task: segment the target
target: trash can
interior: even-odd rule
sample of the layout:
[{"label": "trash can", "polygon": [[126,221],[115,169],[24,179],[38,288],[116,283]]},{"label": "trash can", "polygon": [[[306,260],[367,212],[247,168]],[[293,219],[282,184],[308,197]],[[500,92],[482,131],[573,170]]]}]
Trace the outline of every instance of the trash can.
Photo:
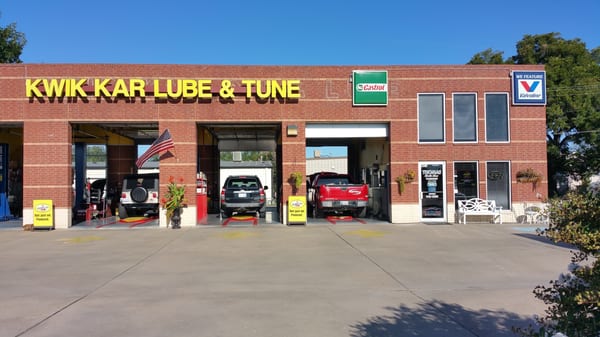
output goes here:
[{"label": "trash can", "polygon": [[272,223],[272,213],[271,211],[267,211],[266,213],[265,211],[265,223],[269,224]]}]

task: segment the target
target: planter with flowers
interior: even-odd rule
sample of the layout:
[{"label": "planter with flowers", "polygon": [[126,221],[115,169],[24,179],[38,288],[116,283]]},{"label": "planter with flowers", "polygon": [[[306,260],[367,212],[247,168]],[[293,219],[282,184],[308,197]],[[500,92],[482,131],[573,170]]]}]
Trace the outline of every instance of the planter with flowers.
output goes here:
[{"label": "planter with flowers", "polygon": [[528,169],[517,171],[516,176],[517,182],[522,183],[531,183],[534,190],[536,189],[538,182],[539,184],[542,180],[542,174],[538,172],[531,168],[526,168]]},{"label": "planter with flowers", "polygon": [[305,177],[303,173],[301,172],[292,172],[288,180],[292,187],[292,191],[293,195],[296,195],[302,184]]},{"label": "planter with flowers", "polygon": [[395,180],[398,184],[398,192],[401,196],[404,191],[406,182],[407,183],[411,183],[415,180],[416,176],[415,170],[409,169],[407,172],[402,175],[395,178]]},{"label": "planter with flowers", "polygon": [[167,222],[170,223],[172,228],[176,229],[180,228],[181,220],[181,214],[182,208],[186,206],[185,191],[185,186],[183,183],[183,178],[179,178],[179,184],[176,182],[174,177],[170,176],[169,180],[169,184],[167,186],[167,191],[164,196],[161,200],[163,206],[166,210],[166,214]]}]

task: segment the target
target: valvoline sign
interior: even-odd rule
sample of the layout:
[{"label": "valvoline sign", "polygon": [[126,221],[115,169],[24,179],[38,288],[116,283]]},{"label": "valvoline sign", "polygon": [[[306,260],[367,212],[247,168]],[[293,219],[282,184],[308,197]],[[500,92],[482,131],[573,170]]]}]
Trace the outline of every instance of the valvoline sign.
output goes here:
[{"label": "valvoline sign", "polygon": [[546,79],[544,71],[512,71],[513,95],[513,105],[546,105]]}]

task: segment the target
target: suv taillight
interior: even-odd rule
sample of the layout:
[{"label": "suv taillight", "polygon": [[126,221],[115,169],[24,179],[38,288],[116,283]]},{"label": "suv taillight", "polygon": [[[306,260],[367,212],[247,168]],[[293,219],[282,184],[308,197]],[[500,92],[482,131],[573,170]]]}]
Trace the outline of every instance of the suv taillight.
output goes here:
[{"label": "suv taillight", "polygon": [[265,202],[265,195],[264,190],[265,189],[261,188],[259,190],[259,198],[261,203],[264,202]]},{"label": "suv taillight", "polygon": [[126,199],[127,197],[126,193],[124,191],[121,195],[121,199]]},{"label": "suv taillight", "polygon": [[225,189],[224,187],[221,191],[221,203],[224,204],[225,202]]}]

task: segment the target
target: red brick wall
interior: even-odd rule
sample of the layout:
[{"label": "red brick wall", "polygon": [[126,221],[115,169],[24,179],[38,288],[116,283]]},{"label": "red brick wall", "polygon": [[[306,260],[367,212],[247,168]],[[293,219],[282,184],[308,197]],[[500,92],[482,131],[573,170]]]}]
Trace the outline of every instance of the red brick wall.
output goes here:
[{"label": "red brick wall", "polygon": [[[447,161],[447,183],[452,184],[452,162],[456,160],[479,160],[482,194],[485,198],[485,160],[510,160],[512,167],[512,200],[532,199],[531,186],[517,184],[514,174],[518,170],[529,166],[546,174],[545,106],[510,106],[510,144],[485,144],[484,93],[489,92],[511,92],[511,70],[543,70],[543,66],[516,66],[512,65],[484,66],[333,66],[311,67],[287,66],[213,66],[191,65],[68,65],[23,64],[0,66],[0,89],[2,93],[0,123],[24,123],[24,162],[25,206],[33,199],[48,195],[57,198],[57,205],[67,207],[71,202],[70,149],[71,136],[70,123],[105,121],[123,122],[158,121],[160,131],[169,128],[176,144],[176,151],[161,159],[161,187],[165,185],[169,176],[183,176],[192,196],[196,170],[198,147],[196,123],[236,122],[281,124],[283,199],[291,194],[291,186],[285,182],[292,171],[305,171],[305,122],[386,122],[390,124],[391,177],[398,176],[410,168],[416,171],[419,160]],[[78,78],[211,79],[218,84],[223,78],[237,82],[243,79],[300,79],[301,98],[296,101],[269,100],[264,102],[238,95],[233,101],[220,101],[216,95],[211,102],[156,102],[153,97],[109,100],[103,98],[75,99],[28,99],[25,95],[25,78]],[[417,93],[446,93],[446,144],[417,145]],[[350,78],[352,70],[379,69],[388,71],[389,85],[389,103],[387,107],[353,107]],[[476,92],[478,99],[479,140],[477,144],[452,144],[452,92]],[[392,203],[418,202],[417,184],[409,184],[403,196],[392,192]],[[289,137],[284,133],[288,124],[299,125],[299,136]],[[537,190],[547,196],[547,178]]]}]

